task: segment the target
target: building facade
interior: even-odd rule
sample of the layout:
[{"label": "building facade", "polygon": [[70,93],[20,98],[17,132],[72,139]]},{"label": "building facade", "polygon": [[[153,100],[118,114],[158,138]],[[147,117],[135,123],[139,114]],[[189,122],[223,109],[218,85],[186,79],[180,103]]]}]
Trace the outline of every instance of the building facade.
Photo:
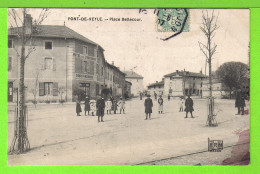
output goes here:
[{"label": "building facade", "polygon": [[147,86],[148,92],[152,97],[155,93],[159,96],[164,94],[164,80],[163,80],[159,82],[157,80],[156,83],[153,83]]},{"label": "building facade", "polygon": [[164,95],[179,96],[185,95],[202,96],[202,86],[203,82],[206,78],[207,77],[201,73],[203,72],[197,73],[186,71],[182,71],[176,70],[176,72],[171,73],[164,76]]},{"label": "building facade", "polygon": [[[33,46],[35,50],[27,57],[25,64],[25,76],[26,100],[32,100],[35,94],[38,102],[51,101],[57,101],[61,99],[68,101],[74,101],[76,95],[82,95],[82,93],[91,97],[95,97],[102,94],[105,89],[111,89],[111,93],[114,95],[120,95],[124,94],[125,78],[125,74],[113,65],[111,65],[105,61],[104,53],[104,49],[99,45],[65,26],[41,25],[37,26],[26,26],[33,36],[33,42],[28,42],[25,46],[25,53]],[[19,72],[18,52],[21,50],[21,44],[16,36],[17,29],[8,29],[8,101],[12,102],[16,100],[17,92]]]},{"label": "building facade", "polygon": [[140,75],[132,71],[125,71],[126,76],[125,79],[130,82],[132,83],[131,90],[131,94],[135,96],[139,96],[140,92],[143,92],[144,88],[143,83],[143,77]]}]

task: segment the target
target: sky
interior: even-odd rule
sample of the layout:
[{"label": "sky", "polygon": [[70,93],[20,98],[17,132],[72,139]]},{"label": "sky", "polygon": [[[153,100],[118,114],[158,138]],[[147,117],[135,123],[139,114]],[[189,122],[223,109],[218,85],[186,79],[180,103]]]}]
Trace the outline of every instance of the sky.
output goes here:
[{"label": "sky", "polygon": [[[194,72],[200,72],[201,69],[205,74],[205,57],[200,50],[198,42],[206,43],[206,38],[200,29],[202,22],[202,10],[198,9],[190,9],[188,22],[189,28],[189,32],[183,32],[177,36],[165,41],[161,39],[173,33],[156,32],[156,21],[157,17],[154,13],[154,9],[148,9],[145,13],[139,13],[139,9],[49,9],[47,17],[42,24],[47,25],[64,25],[64,21],[66,26],[81,34],[87,38],[102,46],[104,50],[105,59],[110,63],[112,62],[123,71],[131,69],[144,77],[144,84],[145,86],[156,81],[160,81],[166,74],[180,70],[184,70]],[[248,64],[249,60],[248,55],[249,47],[250,28],[249,24],[250,18],[248,9],[215,9],[214,13],[218,18],[217,24],[219,27],[213,40],[218,45],[216,53],[213,57],[212,63],[213,71],[217,69],[223,63],[231,61],[238,61]],[[102,18],[104,21],[84,21],[68,20],[69,17],[91,17]],[[123,18],[136,18],[141,21],[113,21],[109,18]],[[30,9],[29,13],[35,18],[38,16],[40,9]],[[214,10],[208,10],[210,15]]]}]

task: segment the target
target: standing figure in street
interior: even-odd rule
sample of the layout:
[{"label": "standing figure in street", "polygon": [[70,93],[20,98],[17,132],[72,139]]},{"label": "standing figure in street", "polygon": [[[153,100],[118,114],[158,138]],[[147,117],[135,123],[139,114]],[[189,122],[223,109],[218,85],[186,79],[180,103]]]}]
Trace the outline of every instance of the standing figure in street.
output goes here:
[{"label": "standing figure in street", "polygon": [[114,112],[115,115],[117,110],[118,104],[117,106],[117,101],[118,100],[114,99],[112,105],[112,109]]},{"label": "standing figure in street", "polygon": [[80,113],[82,112],[80,103],[79,99],[76,99],[76,110],[77,116],[81,116]]},{"label": "standing figure in street", "polygon": [[159,107],[158,111],[160,115],[161,114],[163,113],[163,99],[161,95],[160,94],[158,101]]},{"label": "standing figure in street", "polygon": [[105,104],[105,109],[107,113],[108,115],[108,113],[111,114],[112,102],[111,103],[110,99],[108,99]]},{"label": "standing figure in street", "polygon": [[157,93],[155,91],[154,94],[155,100],[157,100]]},{"label": "standing figure in street", "polygon": [[188,112],[192,113],[191,114],[191,118],[194,118],[192,114],[193,110],[194,112],[193,105],[193,101],[190,97],[190,95],[188,95],[188,97],[185,102],[185,106],[186,116],[185,118],[188,118]]},{"label": "standing figure in street", "polygon": [[184,98],[182,97],[180,97],[179,104],[179,112],[183,112],[184,102]]},{"label": "standing figure in street", "polygon": [[146,99],[145,100],[144,104],[145,108],[145,112],[146,116],[145,120],[149,119],[148,118],[148,115],[150,120],[151,118],[151,116],[153,104],[151,97],[150,99],[150,94],[148,94]]},{"label": "standing figure in street", "polygon": [[118,104],[120,111],[120,115],[123,110],[123,114],[125,114],[125,102],[121,96],[119,102],[118,100]]},{"label": "standing figure in street", "polygon": [[96,114],[98,117],[98,122],[104,122],[103,119],[105,106],[105,102],[103,96],[102,98],[100,97],[99,96],[96,104],[97,111]]},{"label": "standing figure in street", "polygon": [[89,96],[86,96],[85,101],[85,108],[84,106],[85,113],[85,117],[86,115],[86,113],[87,111],[89,116],[90,106],[90,101],[88,97]]},{"label": "standing figure in street", "polygon": [[168,101],[170,101],[170,94],[168,94]]},{"label": "standing figure in street", "polygon": [[92,99],[91,101],[90,99],[90,110],[93,117],[94,115],[94,114],[96,111],[96,100]]},{"label": "standing figure in street", "polygon": [[240,115],[241,110],[242,111],[242,115],[244,115],[245,100],[245,99],[241,93],[241,90],[238,90],[238,92],[236,96],[235,105],[235,107],[239,108],[238,109],[238,113],[235,115]]},{"label": "standing figure in street", "polygon": [[143,93],[141,91],[140,94],[140,100],[142,100]]}]

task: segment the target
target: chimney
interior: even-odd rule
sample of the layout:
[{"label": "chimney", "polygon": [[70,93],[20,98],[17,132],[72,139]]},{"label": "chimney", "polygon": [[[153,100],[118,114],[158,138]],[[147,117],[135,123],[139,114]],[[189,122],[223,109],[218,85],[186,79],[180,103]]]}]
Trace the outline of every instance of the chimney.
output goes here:
[{"label": "chimney", "polygon": [[112,65],[114,65],[114,61],[112,61]]},{"label": "chimney", "polygon": [[179,71],[177,69],[176,72],[177,76],[179,73]]},{"label": "chimney", "polygon": [[26,14],[24,21],[25,27],[25,33],[26,35],[30,35],[32,32],[32,18],[30,14]]},{"label": "chimney", "polygon": [[158,83],[158,81],[155,82]]}]

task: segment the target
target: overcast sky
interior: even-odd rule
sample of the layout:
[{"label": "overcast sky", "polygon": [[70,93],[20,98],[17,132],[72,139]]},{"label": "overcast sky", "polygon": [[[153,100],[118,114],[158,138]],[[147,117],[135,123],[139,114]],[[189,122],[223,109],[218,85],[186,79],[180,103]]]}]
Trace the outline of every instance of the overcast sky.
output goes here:
[{"label": "overcast sky", "polygon": [[[143,76],[145,85],[161,80],[165,74],[184,69],[188,71],[198,72],[202,69],[204,74],[205,68],[205,58],[198,45],[198,40],[205,43],[206,39],[199,27],[201,26],[202,10],[198,9],[189,9],[189,32],[184,32],[177,36],[167,41],[161,41],[162,33],[156,31],[156,16],[153,9],[147,10],[147,14],[139,13],[139,9],[50,9],[48,18],[42,23],[46,25],[64,25],[64,20],[66,26],[70,28],[102,46],[105,50],[104,54],[107,61],[110,62],[114,61],[116,66],[120,67],[121,70],[128,70],[135,67],[134,71]],[[216,70],[222,63],[230,61],[239,61],[248,64],[249,27],[250,11],[246,9],[231,10],[229,9],[213,10],[218,17],[218,22],[219,28],[213,41],[218,45],[213,61],[213,70]],[[68,20],[68,17],[102,17],[104,19],[112,17],[127,18],[127,17],[136,18],[141,18],[140,22],[106,21],[74,21]],[[34,18],[38,15],[38,10],[31,9],[30,12]],[[212,9],[207,11],[211,13]]]}]

